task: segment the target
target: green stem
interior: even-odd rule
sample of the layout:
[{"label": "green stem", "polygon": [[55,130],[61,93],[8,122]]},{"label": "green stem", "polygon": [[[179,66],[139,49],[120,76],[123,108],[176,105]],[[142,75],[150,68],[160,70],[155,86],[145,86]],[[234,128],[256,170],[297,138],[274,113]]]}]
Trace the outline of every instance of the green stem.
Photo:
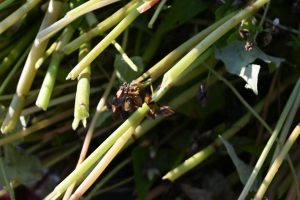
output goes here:
[{"label": "green stem", "polygon": [[[275,25],[275,26],[281,29],[295,34],[298,35],[298,30],[288,27],[285,26],[280,24],[279,24]],[[265,22],[266,21],[269,23],[273,24],[273,20],[269,19],[270,18],[265,18]],[[257,13],[254,15],[260,18],[264,17],[263,16]]]},{"label": "green stem", "polygon": [[[186,160],[180,165],[166,174],[163,178],[164,179],[168,179],[172,181],[176,180],[178,178],[190,170],[198,165],[202,162],[208,157],[215,152],[216,152],[216,147],[220,146],[222,143],[220,139],[218,138],[211,144],[190,158]],[[227,140],[233,136],[235,134],[244,126],[250,121],[251,117],[251,113],[249,112],[248,112],[235,123],[233,124],[231,128],[226,131],[221,136]],[[264,105],[265,100],[261,100],[253,109],[257,112],[261,111]],[[271,100],[275,99],[276,95],[274,93]]]},{"label": "green stem", "polygon": [[[78,81],[76,94],[74,110],[74,119],[72,125],[73,130],[76,130],[80,121],[82,120],[83,126],[86,127],[87,120],[86,120],[89,116],[89,107],[90,87],[91,67],[89,64],[82,72],[79,76],[79,81]],[[91,47],[90,43],[85,43],[80,47],[79,54],[79,61],[83,59],[88,53],[90,51]]]},{"label": "green stem", "polygon": [[[74,100],[76,96],[76,93],[72,93],[70,94],[53,99],[49,102],[48,107],[49,108],[63,103],[69,101]],[[42,110],[43,109],[36,106],[33,106],[25,109],[21,112],[21,116],[25,116]],[[90,94],[93,94],[102,90],[105,85],[103,87],[99,88],[93,88],[90,90]]]},{"label": "green stem", "polygon": [[[90,28],[93,28],[99,23],[97,18],[95,14],[93,13],[95,12],[90,12],[86,14],[85,13],[85,18]],[[84,34],[83,32],[81,35]]]},{"label": "green stem", "polygon": [[[119,0],[105,0],[107,1],[99,0],[92,0],[85,3],[84,3],[70,11],[66,14],[64,18],[61,19],[45,29],[39,32],[37,36],[37,42],[42,42],[48,39],[57,32],[63,28],[68,25],[81,16],[89,12],[94,10],[105,6],[115,2]],[[87,6],[85,5],[91,5],[90,7],[81,11],[77,12],[78,8],[80,10],[83,6]]]},{"label": "green stem", "polygon": [[12,64],[17,60],[20,55],[24,50],[26,48],[33,42],[34,37],[36,34],[38,30],[40,23],[36,23],[17,44],[4,59],[1,63],[0,66],[0,76],[7,71]]},{"label": "green stem", "polygon": [[167,0],[162,0],[158,6],[148,25],[148,27],[152,29],[153,27],[153,25],[157,18],[160,12],[165,4]]},{"label": "green stem", "polygon": [[71,79],[74,80],[86,67],[88,65],[104,50],[107,46],[121,34],[140,14],[137,10],[134,9],[131,13],[122,20],[108,35],[93,49],[90,52],[87,56],[74,67],[72,71],[68,74],[67,79]]},{"label": "green stem", "polygon": [[42,0],[31,0],[29,1],[28,1],[24,4],[17,10],[5,19],[4,20],[0,22],[0,34],[4,32],[6,30],[16,22],[20,19],[34,7]]},{"label": "green stem", "polygon": [[13,2],[16,0],[6,0],[0,4],[0,11],[7,7],[8,6]]},{"label": "green stem", "polygon": [[[35,68],[35,64],[38,59],[42,56],[44,52],[48,42],[48,40],[44,42],[39,44],[34,43],[28,56],[20,78],[18,84],[16,93],[10,105],[9,110],[2,124],[1,129],[2,133],[6,134],[12,132],[15,128],[25,102],[25,99],[29,91],[32,84],[37,71]],[[41,26],[40,29],[41,30],[53,23],[58,18],[63,2],[59,1],[51,0],[46,14]]]},{"label": "green stem", "polygon": [[0,60],[4,59],[14,48],[18,43],[20,40],[16,40],[18,41],[13,43],[11,42],[9,46],[0,52]]},{"label": "green stem", "polygon": [[201,41],[208,35],[217,28],[223,24],[236,14],[238,12],[233,12],[226,16],[221,19],[202,31],[181,45],[166,56],[160,61],[151,68],[137,79],[135,81],[140,82],[150,76],[152,82],[158,78],[170,65],[178,59],[190,49],[200,42]]},{"label": "green stem", "polygon": [[50,99],[54,86],[56,78],[60,63],[64,56],[65,55],[61,52],[63,47],[68,43],[72,36],[75,30],[75,28],[71,25],[70,25],[64,30],[62,40],[60,41],[58,46],[56,50],[53,54],[52,59],[50,63],[45,77],[38,97],[36,103],[36,105],[44,110],[48,110],[47,109]]},{"label": "green stem", "polygon": [[54,124],[72,115],[73,114],[73,110],[68,110],[66,111],[48,119],[42,120],[44,121],[39,122],[32,126],[27,128],[28,129],[24,130],[21,131],[8,136],[2,139],[0,139],[0,146],[2,146],[9,143],[21,138],[25,137],[30,134]]},{"label": "green stem", "polygon": [[251,15],[258,9],[270,0],[258,0],[253,4],[247,7],[243,10],[230,19],[214,31],[203,40],[185,56],[173,67],[166,73],[165,74],[162,82],[161,87],[157,94],[153,99],[154,101],[157,97],[159,99],[161,91],[163,91],[165,87],[167,87],[170,82],[174,79],[181,73],[198,57],[209,47],[217,40],[230,30],[232,28],[242,21],[244,19]]},{"label": "green stem", "polygon": [[11,80],[12,77],[16,72],[20,66],[24,61],[28,54],[31,48],[31,44],[23,54],[14,67],[10,72],[3,82],[0,88],[0,95],[2,94],[10,80]]},{"label": "green stem", "polygon": [[264,180],[256,194],[254,198],[254,200],[261,200],[263,197],[268,187],[278,170],[278,169],[282,163],[288,153],[288,152],[292,146],[299,135],[300,133],[300,123],[299,123],[291,134],[284,146],[282,150],[272,165]]},{"label": "green stem", "polygon": [[251,187],[267,156],[277,137],[279,132],[280,131],[288,113],[293,103],[297,93],[299,91],[300,85],[300,79],[298,79],[297,83],[294,88],[292,93],[289,98],[276,126],[274,131],[269,139],[269,140],[258,160],[254,168],[256,170],[253,170],[238,200],[244,200],[248,193]]},{"label": "green stem", "polygon": [[[119,52],[124,60],[129,66],[130,67],[135,71],[139,70],[138,69],[137,67],[133,62],[127,55],[124,51],[122,47],[114,40],[110,43],[114,45],[114,46]],[[99,34],[105,37],[108,35],[104,33],[101,33],[103,34]],[[124,38],[126,38],[125,36],[126,30],[128,30],[127,28],[124,33]],[[127,37],[128,39],[128,36]],[[124,39],[123,40],[124,42]]]},{"label": "green stem", "polygon": [[138,6],[141,1],[142,0],[132,0],[126,5],[115,13],[99,24],[96,27],[85,33],[80,36],[65,46],[63,50],[65,54],[69,54],[80,47],[83,44],[90,41],[93,38],[108,30],[117,24],[133,10]]},{"label": "green stem", "polygon": [[147,113],[149,110],[148,106],[146,104],[142,104],[144,105],[136,111],[113,133],[87,158],[82,164],[65,179],[56,187],[52,193],[48,195],[45,199],[55,199],[59,196],[74,182],[100,158],[118,139],[124,133],[138,120],[140,119],[140,117]]},{"label": "green stem", "polygon": [[15,200],[14,191],[10,184],[10,183],[7,178],[4,166],[3,160],[1,154],[0,157],[0,165],[3,176],[6,186],[8,189],[10,196],[11,200]]},{"label": "green stem", "polygon": [[[268,11],[270,4],[270,3],[269,1],[266,5],[266,7],[264,11],[263,15],[259,24],[259,26],[262,26],[266,17],[266,15]],[[258,32],[257,30],[254,37],[254,41],[255,40],[258,34]]]},{"label": "green stem", "polygon": [[56,42],[58,41],[54,42],[44,54],[41,58],[39,58],[35,65],[36,70],[37,69],[41,68],[40,67],[43,63],[55,50],[57,48],[58,42]]}]

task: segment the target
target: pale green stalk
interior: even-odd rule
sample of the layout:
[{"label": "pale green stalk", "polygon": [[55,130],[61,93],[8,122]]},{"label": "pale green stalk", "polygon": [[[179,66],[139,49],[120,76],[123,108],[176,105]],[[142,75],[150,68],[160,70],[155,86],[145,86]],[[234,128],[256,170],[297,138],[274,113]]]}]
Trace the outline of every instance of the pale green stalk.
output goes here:
[{"label": "pale green stalk", "polygon": [[6,0],[0,4],[0,11],[7,7],[8,6],[13,2],[16,0]]},{"label": "pale green stalk", "polygon": [[4,59],[0,64],[0,76],[8,70],[10,66],[14,63],[28,46],[32,43],[35,36],[38,30],[40,24],[38,23],[36,23],[26,34],[25,36],[21,38],[21,39],[17,44]]},{"label": "pale green stalk", "polygon": [[203,40],[185,56],[173,67],[166,73],[165,74],[159,91],[155,97],[152,99],[154,100],[160,96],[161,90],[162,92],[166,86],[181,73],[199,56],[209,47],[217,40],[221,37],[231,29],[243,20],[251,15],[258,9],[270,0],[258,0],[253,4],[249,6],[248,6],[226,22],[214,31]]},{"label": "pale green stalk", "polygon": [[[122,47],[114,40],[110,43],[114,45],[114,46],[119,52],[124,60],[129,66],[131,68],[133,69],[131,70],[137,71],[138,69],[137,67],[127,55],[124,51]],[[105,37],[108,35],[104,33],[101,33],[103,34],[99,34]],[[127,30],[128,30],[127,28],[125,31],[124,34],[126,31]]]},{"label": "pale green stalk", "polygon": [[[29,91],[32,84],[37,71],[35,68],[35,64],[38,59],[42,56],[44,52],[48,42],[48,40],[44,42],[37,45],[36,41],[33,45],[29,54],[18,83],[17,89],[13,99],[11,103],[5,118],[2,124],[1,129],[2,133],[6,134],[11,132],[14,130],[24,105],[26,97]],[[63,2],[59,1],[51,0],[46,14],[41,26],[40,29],[41,30],[53,23],[58,18]]]},{"label": "pale green stalk", "polygon": [[133,10],[138,6],[141,1],[142,0],[132,0],[122,8],[120,9],[115,13],[99,24],[96,27],[85,33],[80,36],[65,46],[63,50],[65,54],[69,54],[80,47],[83,44],[89,41],[93,38],[108,30],[117,24]]},{"label": "pale green stalk", "polygon": [[92,197],[96,195],[98,190],[112,177],[118,172],[126,165],[130,163],[133,160],[130,158],[128,158],[124,160],[113,169],[104,177],[97,183],[89,193],[84,199],[86,200],[90,200]]},{"label": "pale green stalk", "polygon": [[142,107],[138,108],[125,122],[106,139],[88,158],[74,171],[67,177],[56,187],[52,193],[48,195],[45,199],[55,199],[61,195],[70,185],[74,182],[87,170],[113,145],[121,136],[124,133],[138,120],[140,119],[140,117],[147,113],[149,110],[148,106],[144,103]]},{"label": "pale green stalk", "polygon": [[70,200],[78,200],[89,188],[97,179],[102,173],[118,153],[134,132],[136,128],[140,123],[143,119],[147,113],[144,113],[125,133],[121,136],[119,138],[106,153],[97,165],[93,170],[77,189],[71,197]]},{"label": "pale green stalk", "polygon": [[[116,2],[120,0],[91,0],[75,8],[67,13],[64,18],[61,19],[53,24],[47,28],[39,32],[37,36],[37,42],[42,42],[46,40],[56,33],[57,32],[81,16],[89,12],[94,10],[108,5]],[[81,10],[79,10],[83,7],[85,7],[85,9]],[[90,5],[87,8],[86,5]]]},{"label": "pale green stalk", "polygon": [[57,48],[53,54],[52,59],[50,63],[45,77],[40,91],[38,97],[36,101],[36,105],[44,110],[48,110],[47,109],[51,96],[54,86],[58,70],[59,70],[60,63],[64,56],[62,52],[62,48],[67,44],[73,35],[74,31],[75,33],[75,28],[71,25],[69,25],[65,30],[64,29],[63,36],[57,47]]},{"label": "pale green stalk", "polygon": [[10,135],[2,139],[0,139],[0,146],[7,144],[24,137],[37,131],[47,127],[56,123],[72,115],[73,114],[73,110],[68,110],[66,111],[48,119],[42,120],[44,121],[39,122],[32,126],[26,129]]},{"label": "pale green stalk", "polygon": [[201,41],[208,35],[217,28],[223,24],[236,14],[238,12],[233,12],[226,16],[221,19],[205,29],[181,45],[166,56],[160,61],[151,68],[137,79],[135,81],[140,82],[149,77],[151,78],[151,82],[152,82],[158,78],[163,72],[164,71],[169,68],[171,64],[181,57],[183,55],[190,49],[196,45]]},{"label": "pale green stalk", "polygon": [[[282,129],[279,139],[282,144],[285,142],[288,133],[294,118],[298,110],[300,103],[300,90],[299,90],[296,98],[294,104],[293,102],[293,106],[290,111],[288,115],[285,123]],[[274,151],[271,163],[273,163],[278,155],[278,154],[281,149],[282,148],[278,145],[277,144],[275,151]]]},{"label": "pale green stalk", "polygon": [[91,50],[87,56],[75,66],[71,72],[68,75],[66,79],[70,79],[74,80],[97,56],[114,40],[139,16],[140,13],[136,10],[135,9],[127,16],[110,32],[95,48]]},{"label": "pale green stalk", "polygon": [[[78,126],[80,121],[82,120],[83,126],[86,127],[87,119],[89,116],[89,107],[90,87],[91,67],[89,64],[82,72],[79,76],[78,81],[76,95],[74,109],[74,119],[72,125],[73,131],[74,129],[75,131]],[[79,61],[83,59],[88,53],[90,51],[91,47],[90,43],[85,43],[80,47],[79,54]]]},{"label": "pale green stalk", "polygon": [[40,67],[47,58],[54,52],[57,47],[58,43],[59,40],[60,42],[60,38],[58,41],[54,42],[44,54],[41,58],[39,58],[35,65],[35,68],[37,69],[41,68]]},{"label": "pale green stalk", "polygon": [[16,22],[20,19],[26,14],[41,1],[39,0],[29,0],[13,13],[7,17],[7,18],[0,22],[0,34],[4,32],[6,30]]},{"label": "pale green stalk", "polygon": [[[72,94],[65,95],[51,100],[48,105],[48,108],[64,103],[68,101],[74,100],[76,96],[76,93],[70,93]],[[25,109],[21,112],[21,116],[24,116],[29,115],[42,110],[42,108],[35,106],[33,106]],[[93,88],[90,90],[90,94],[93,94],[102,90],[103,90],[103,87],[99,88]]]},{"label": "pale green stalk", "polygon": [[[76,169],[80,166],[85,159],[94,131],[95,128],[99,117],[102,112],[107,99],[110,92],[112,88],[116,77],[116,74],[115,69],[114,71],[102,97],[99,102],[96,109],[94,116],[90,125],[83,144],[79,159],[77,164]],[[63,200],[68,200],[75,186],[76,182],[76,181],[71,185],[70,185],[64,195]]]},{"label": "pale green stalk", "polygon": [[165,4],[167,0],[162,0],[158,6],[148,25],[149,26],[147,27],[152,29],[153,27],[153,25],[157,18],[160,12]]},{"label": "pale green stalk", "polygon": [[9,180],[7,178],[4,165],[2,157],[2,155],[0,155],[0,166],[3,176],[3,177],[5,181],[6,186],[9,192],[11,200],[15,200],[14,191],[10,184]]},{"label": "pale green stalk", "polygon": [[[1,95],[9,82],[20,66],[24,61],[28,54],[31,48],[31,44],[23,54],[14,67],[10,72],[1,85],[0,90],[0,95]],[[1,101],[1,97],[0,99]]]},{"label": "pale green stalk", "polygon": [[292,93],[289,98],[276,126],[274,131],[268,141],[254,168],[241,194],[240,195],[238,200],[244,200],[246,197],[251,187],[267,156],[277,137],[279,132],[281,129],[284,122],[293,103],[299,90],[300,86],[300,79],[298,79],[297,83],[294,88]]},{"label": "pale green stalk", "polygon": [[277,172],[279,168],[289,151],[292,146],[296,140],[300,133],[300,123],[299,123],[291,134],[284,146],[283,148],[272,165],[264,180],[256,194],[254,198],[254,200],[261,200],[263,197],[269,185]]}]

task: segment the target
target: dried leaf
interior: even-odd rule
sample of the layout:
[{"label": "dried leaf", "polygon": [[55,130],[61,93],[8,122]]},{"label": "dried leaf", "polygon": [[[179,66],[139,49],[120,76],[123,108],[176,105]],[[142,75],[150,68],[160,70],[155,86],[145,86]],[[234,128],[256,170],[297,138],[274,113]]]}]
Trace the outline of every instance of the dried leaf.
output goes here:
[{"label": "dried leaf", "polygon": [[158,115],[169,116],[175,113],[175,112],[171,110],[171,107],[167,106],[162,106],[164,107],[160,107],[159,110],[158,110],[154,113]]}]

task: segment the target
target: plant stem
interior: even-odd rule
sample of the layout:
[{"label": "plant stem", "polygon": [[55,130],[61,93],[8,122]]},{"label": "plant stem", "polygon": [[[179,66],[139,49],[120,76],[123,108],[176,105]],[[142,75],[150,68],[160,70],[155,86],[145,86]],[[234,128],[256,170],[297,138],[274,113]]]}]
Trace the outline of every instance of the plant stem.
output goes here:
[{"label": "plant stem", "polygon": [[16,0],[6,0],[0,4],[0,11],[7,7],[8,6],[13,2]]},{"label": "plant stem", "polygon": [[0,22],[0,34],[4,32],[6,30],[16,22],[20,19],[34,7],[41,1],[39,0],[31,0],[29,1],[28,1],[24,4],[17,10],[5,19],[4,20]]},{"label": "plant stem", "polygon": [[170,65],[178,59],[184,54],[191,48],[197,44],[218,27],[225,23],[227,21],[237,13],[238,12],[233,12],[226,16],[221,19],[202,31],[181,45],[166,56],[160,61],[151,68],[137,79],[135,81],[140,82],[149,77],[153,80],[150,82],[152,82],[158,78]]},{"label": "plant stem", "polygon": [[[38,42],[42,42],[48,39],[57,32],[78,18],[82,15],[94,10],[105,6],[120,0],[91,0],[75,8],[67,13],[64,18],[61,19],[45,29],[39,32],[37,36],[37,40]],[[88,4],[95,4],[93,5],[92,5],[88,8],[84,10],[77,12],[77,10],[84,6]],[[70,14],[73,13],[75,14]]]},{"label": "plant stem", "polygon": [[[37,71],[35,68],[35,64],[38,59],[42,56],[44,52],[48,42],[48,40],[39,44],[34,43],[29,54],[18,83],[17,90],[11,103],[7,114],[2,124],[1,131],[5,134],[12,132],[14,130],[22,110],[25,102],[25,99],[29,91],[34,79],[35,75]],[[41,31],[46,27],[53,23],[58,18],[63,2],[59,1],[51,0],[47,12],[40,28]]]},{"label": "plant stem", "polygon": [[31,48],[31,44],[23,54],[14,67],[10,72],[1,85],[0,90],[0,95],[1,95],[9,82],[20,66],[24,61],[28,54]]},{"label": "plant stem", "polygon": [[[85,160],[87,153],[92,137],[94,130],[100,115],[102,113],[104,105],[105,105],[106,101],[111,90],[116,77],[116,74],[115,69],[114,71],[104,93],[97,106],[96,111],[92,120],[85,138],[77,165],[75,169],[76,170],[82,163]],[[65,194],[63,199],[65,200],[69,199],[70,196],[75,186],[76,182],[76,181],[70,186],[69,186]]]},{"label": "plant stem", "polygon": [[10,195],[11,200],[15,200],[14,191],[10,184],[9,180],[7,178],[4,165],[2,157],[2,155],[0,155],[0,165],[3,176],[5,183]]},{"label": "plant stem", "polygon": [[[89,107],[90,87],[91,67],[89,64],[82,72],[79,76],[79,81],[78,81],[76,94],[74,110],[74,119],[72,125],[73,130],[76,130],[80,121],[82,120],[83,126],[86,127],[87,119],[89,116]],[[85,43],[80,47],[79,54],[79,61],[83,59],[88,53],[90,51],[91,47],[90,43]]]},{"label": "plant stem", "polygon": [[134,10],[121,21],[105,38],[93,49],[92,49],[86,57],[76,65],[68,75],[66,79],[70,79],[74,80],[88,64],[89,65],[107,46],[121,34],[140,14],[137,10],[134,9]]},{"label": "plant stem", "polygon": [[146,114],[145,112],[135,123],[123,134],[107,152],[103,157],[95,168],[77,189],[71,197],[70,200],[78,200],[87,190],[96,180],[102,173],[108,165],[112,160],[118,153],[134,132],[136,128],[143,119]]},{"label": "plant stem", "polygon": [[[284,143],[286,139],[287,135],[292,123],[295,116],[299,107],[300,103],[300,86],[298,92],[298,93],[293,104],[293,106],[290,111],[288,115],[284,125],[281,132],[279,139],[281,143]],[[271,163],[273,163],[278,155],[278,154],[281,149],[279,145],[277,145],[275,151],[274,151]],[[299,198],[300,200],[300,197]]]},{"label": "plant stem", "polygon": [[24,50],[27,47],[33,42],[34,37],[36,34],[38,30],[39,26],[40,23],[36,23],[26,34],[17,44],[4,59],[1,63],[0,66],[0,76],[7,71],[12,64],[17,60],[20,55]]},{"label": "plant stem", "polygon": [[32,126],[27,128],[26,130],[23,130],[16,133],[8,136],[2,139],[0,139],[0,146],[10,143],[16,140],[26,136],[44,128],[45,128],[62,120],[72,115],[73,111],[74,110],[68,110],[66,111],[48,119],[42,120],[44,121],[39,122]]},{"label": "plant stem", "polygon": [[[166,174],[163,178],[164,179],[168,179],[172,181],[176,180],[178,178],[193,168],[198,165],[217,150],[216,147],[220,146],[222,143],[221,141],[218,137],[214,142],[190,158],[186,160],[180,165]],[[235,134],[244,126],[250,121],[251,117],[251,113],[249,112],[232,125],[232,127],[223,133],[221,136],[227,140],[233,136]],[[260,112],[263,108],[263,107],[265,100],[261,100],[254,108],[255,112]],[[276,92],[274,92],[272,96],[271,102],[272,100],[273,102],[276,96]]]},{"label": "plant stem", "polygon": [[[59,97],[55,99],[53,99],[49,102],[48,107],[49,108],[62,103],[69,101],[74,100],[76,96],[76,93],[72,93],[64,96]],[[21,112],[21,116],[25,116],[42,110],[43,109],[36,106],[33,106],[25,109]],[[93,94],[102,90],[102,86],[101,88],[93,88],[90,90],[90,94]]]},{"label": "plant stem", "polygon": [[160,12],[165,4],[167,0],[162,0],[158,6],[148,25],[149,26],[147,27],[152,29],[153,27],[153,25],[157,18]]},{"label": "plant stem", "polygon": [[[292,29],[294,28],[287,27],[283,25],[279,24],[275,25],[275,26],[281,29],[295,34],[298,35],[298,30]],[[273,20],[269,19],[270,18],[265,18],[265,22],[266,21],[269,23],[273,24]],[[257,13],[254,15],[260,18],[264,17],[263,16]]]},{"label": "plant stem", "polygon": [[132,0],[122,8],[120,9],[115,13],[99,24],[96,27],[85,33],[80,36],[65,46],[63,50],[65,54],[69,54],[80,47],[83,44],[90,41],[93,38],[108,30],[117,24],[133,10],[138,6],[141,1],[142,0]]},{"label": "plant stem", "polygon": [[292,93],[289,98],[276,126],[274,131],[269,139],[269,140],[258,160],[254,168],[255,170],[252,171],[251,175],[248,180],[241,194],[240,195],[238,200],[244,200],[248,193],[252,185],[268,154],[277,137],[278,134],[281,129],[284,122],[293,103],[297,93],[299,91],[300,85],[300,79],[298,79],[297,83],[294,88]]},{"label": "plant stem", "polygon": [[[133,62],[127,55],[124,51],[122,47],[114,40],[110,43],[114,45],[114,46],[119,52],[124,60],[129,66],[131,68],[133,69],[131,70],[137,71],[138,69],[137,67]],[[108,35],[104,33],[101,33],[103,34],[99,34],[105,37],[106,36]],[[124,36],[126,32],[127,29],[128,31],[128,27],[124,32]]]},{"label": "plant stem", "polygon": [[129,164],[132,160],[131,158],[128,158],[126,159],[119,164],[113,169],[104,177],[98,182],[100,183],[97,183],[85,198],[85,200],[89,200],[94,196],[98,194],[98,192],[97,192],[109,179],[122,169],[125,165]]},{"label": "plant stem", "polygon": [[45,77],[40,91],[38,97],[36,101],[36,105],[44,110],[47,110],[50,98],[52,93],[56,78],[60,63],[64,56],[62,52],[62,48],[67,44],[73,35],[75,29],[72,25],[68,25],[62,34],[63,36],[57,47],[57,48],[53,54],[52,59],[50,63]]},{"label": "plant stem", "polygon": [[300,123],[299,123],[291,134],[284,146],[281,152],[280,152],[266,176],[264,180],[256,194],[254,198],[254,200],[261,200],[263,197],[268,187],[278,170],[278,169],[282,163],[288,153],[288,152],[299,135],[300,133]]},{"label": "plant stem", "polygon": [[129,129],[136,121],[140,119],[140,117],[147,113],[149,110],[148,106],[144,103],[142,107],[138,108],[130,117],[101,144],[83,163],[66,178],[56,187],[52,193],[48,195],[45,199],[55,199],[59,196],[74,182],[89,168],[117,141],[119,137]]},{"label": "plant stem", "polygon": [[[90,28],[93,28],[99,23],[97,18],[95,14],[92,12],[88,12],[90,13],[85,14],[85,18]],[[83,33],[81,35],[85,33],[83,31]]]},{"label": "plant stem", "polygon": [[49,48],[44,54],[41,58],[39,58],[35,65],[35,68],[37,69],[41,68],[40,67],[43,63],[55,50],[57,48],[58,42],[59,41],[62,39],[60,37],[59,40],[53,43]]},{"label": "plant stem", "polygon": [[167,85],[181,73],[199,56],[218,39],[239,23],[244,19],[251,15],[258,9],[270,0],[258,0],[253,4],[247,7],[219,27],[209,35],[194,48],[186,55],[173,67],[166,73],[164,75],[160,90],[157,93],[153,98],[153,100],[160,97],[161,93]]},{"label": "plant stem", "polygon": [[[266,17],[266,15],[268,11],[270,4],[270,3],[269,1],[266,5],[266,7],[264,11],[263,15],[259,24],[259,26],[262,26]],[[258,34],[258,31],[255,32],[254,40],[255,40]]]}]

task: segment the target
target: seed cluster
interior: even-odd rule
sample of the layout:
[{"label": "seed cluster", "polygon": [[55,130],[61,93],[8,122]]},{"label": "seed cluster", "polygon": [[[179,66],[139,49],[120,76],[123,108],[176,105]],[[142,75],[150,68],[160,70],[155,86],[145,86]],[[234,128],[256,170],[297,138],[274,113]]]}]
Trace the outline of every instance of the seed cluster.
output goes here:
[{"label": "seed cluster", "polygon": [[[139,93],[140,87],[141,89],[142,84],[140,84],[133,82],[130,85],[126,82],[124,82],[123,86],[120,86],[119,89],[116,94],[117,98],[115,98],[111,101],[107,103],[107,108],[108,110],[112,110],[114,114],[113,115],[114,120],[118,120],[120,119],[125,120],[135,111],[137,107],[141,107],[143,103],[143,101]],[[174,113],[169,106],[165,106],[159,107],[156,104],[148,94],[147,93],[144,102],[148,104],[149,110],[150,112],[147,114],[154,119],[159,115],[168,116],[172,115]]]}]

